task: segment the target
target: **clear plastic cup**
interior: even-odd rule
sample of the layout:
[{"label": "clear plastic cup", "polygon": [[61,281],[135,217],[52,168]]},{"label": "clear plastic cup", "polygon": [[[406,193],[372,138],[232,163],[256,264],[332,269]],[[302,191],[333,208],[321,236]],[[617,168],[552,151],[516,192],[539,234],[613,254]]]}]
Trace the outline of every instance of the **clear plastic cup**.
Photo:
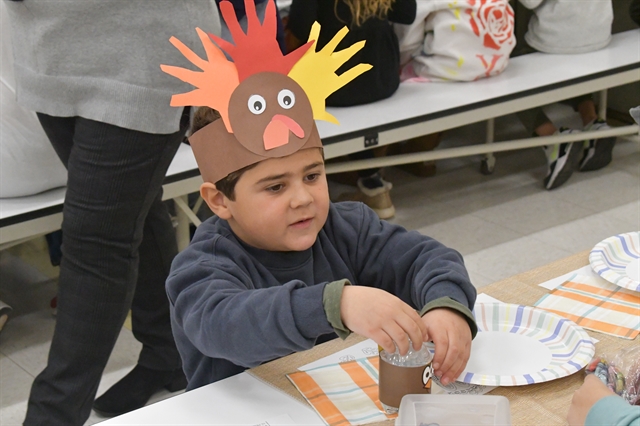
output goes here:
[{"label": "clear plastic cup", "polygon": [[410,342],[409,352],[402,357],[396,347],[395,353],[389,353],[384,350],[379,351],[379,399],[387,414],[392,414],[397,412],[403,396],[410,394],[430,394],[433,374],[432,363],[432,356],[425,342],[419,351],[414,350]]}]

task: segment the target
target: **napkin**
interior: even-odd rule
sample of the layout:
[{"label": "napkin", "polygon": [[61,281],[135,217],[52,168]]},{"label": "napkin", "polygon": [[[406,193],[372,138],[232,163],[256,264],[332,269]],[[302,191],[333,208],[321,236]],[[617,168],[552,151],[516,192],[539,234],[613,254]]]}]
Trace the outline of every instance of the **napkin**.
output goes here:
[{"label": "napkin", "polygon": [[379,359],[377,355],[341,363],[337,363],[288,374],[287,377],[321,417],[327,425],[334,426],[359,425],[396,418],[398,415],[386,415],[378,398],[378,375]]},{"label": "napkin", "polygon": [[576,274],[536,302],[535,306],[555,313],[571,320],[584,328],[623,338],[633,340],[640,332],[640,293],[624,289],[599,277],[580,274]]}]

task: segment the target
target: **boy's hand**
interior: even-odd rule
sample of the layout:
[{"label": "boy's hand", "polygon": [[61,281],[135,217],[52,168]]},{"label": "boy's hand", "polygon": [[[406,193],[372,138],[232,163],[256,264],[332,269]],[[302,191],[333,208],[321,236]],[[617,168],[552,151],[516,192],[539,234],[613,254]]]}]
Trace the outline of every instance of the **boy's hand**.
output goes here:
[{"label": "boy's hand", "polygon": [[595,403],[602,398],[615,394],[594,374],[589,374],[585,379],[583,384],[574,394],[569,409],[567,418],[569,425],[584,425],[587,416],[590,410]]},{"label": "boy's hand", "polygon": [[414,349],[419,350],[426,332],[426,328],[417,312],[407,304],[395,296],[385,291],[376,288],[361,286],[345,286],[343,290],[340,307],[342,323],[353,332],[372,339],[386,351],[392,354],[395,350],[394,341],[402,355],[407,354],[409,347],[408,337],[412,341]]},{"label": "boy's hand", "polygon": [[446,308],[437,308],[428,312],[422,316],[422,321],[426,328],[425,341],[430,340],[434,342],[435,348],[435,353],[433,361],[433,367],[436,376],[440,378],[440,382],[444,385],[451,383],[459,376],[464,369],[470,356],[471,342],[472,340],[471,331],[467,322],[461,315],[454,311]]}]

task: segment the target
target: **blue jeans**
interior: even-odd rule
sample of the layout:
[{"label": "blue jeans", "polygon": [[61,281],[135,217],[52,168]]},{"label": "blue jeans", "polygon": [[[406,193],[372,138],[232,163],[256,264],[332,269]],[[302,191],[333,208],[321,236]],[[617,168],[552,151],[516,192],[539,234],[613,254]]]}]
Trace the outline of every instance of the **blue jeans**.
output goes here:
[{"label": "blue jeans", "polygon": [[185,109],[180,131],[172,134],[149,134],[79,117],[54,117],[38,113],[39,119],[56,152],[68,171],[68,185],[63,210],[62,232],[64,236],[60,269],[57,318],[46,368],[35,378],[31,391],[24,425],[47,424],[82,425],[88,418],[103,371],[128,313],[132,309],[132,332],[143,346],[137,363],[153,370],[172,371],[182,366],[171,332],[168,301],[165,290],[165,283],[177,246],[169,213],[161,198],[164,177],[188,126],[188,111]]}]

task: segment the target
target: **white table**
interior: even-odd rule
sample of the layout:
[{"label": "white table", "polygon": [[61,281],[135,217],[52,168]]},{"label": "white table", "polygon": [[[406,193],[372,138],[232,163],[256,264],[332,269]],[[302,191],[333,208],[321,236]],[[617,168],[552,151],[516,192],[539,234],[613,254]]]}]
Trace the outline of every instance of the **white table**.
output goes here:
[{"label": "white table", "polygon": [[276,424],[305,425],[325,425],[321,419],[309,405],[292,398],[280,390],[256,378],[245,372],[207,386],[167,399],[115,418],[110,419],[99,424],[104,426],[121,425],[249,425],[268,424],[272,426]]}]

